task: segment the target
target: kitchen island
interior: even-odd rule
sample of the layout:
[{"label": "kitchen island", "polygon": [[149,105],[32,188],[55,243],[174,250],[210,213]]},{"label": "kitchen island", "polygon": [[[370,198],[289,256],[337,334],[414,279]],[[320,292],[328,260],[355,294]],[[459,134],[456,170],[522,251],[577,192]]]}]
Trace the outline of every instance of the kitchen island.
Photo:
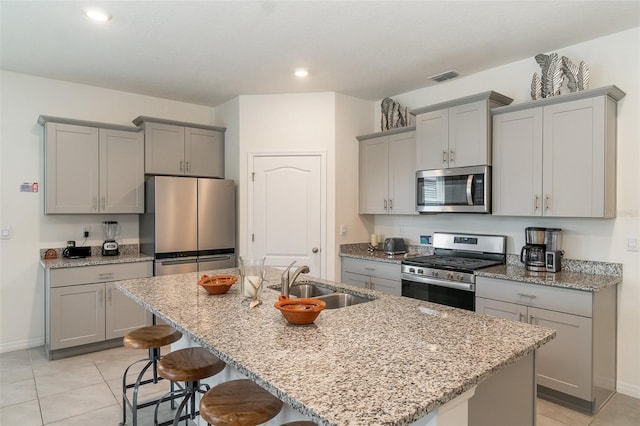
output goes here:
[{"label": "kitchen island", "polygon": [[[519,365],[525,365],[525,375],[531,379],[519,390],[517,382],[505,394],[516,394],[521,390],[530,403],[532,425],[535,417],[534,364],[534,350],[554,338],[555,332],[548,329],[416,300],[317,279],[312,279],[329,287],[375,299],[369,302],[334,310],[324,310],[311,326],[291,326],[273,306],[279,295],[278,291],[267,288],[263,290],[263,304],[251,310],[241,305],[240,287],[237,283],[226,295],[212,296],[196,285],[198,274],[190,273],[118,282],[118,287],[126,294],[249,378],[275,395],[291,407],[320,424],[353,425],[404,425],[419,421],[423,424],[440,424],[435,420],[445,406],[464,399],[464,413],[466,417],[466,401],[477,386]],[[267,268],[267,285],[279,285],[281,271]],[[237,274],[237,268],[214,272]],[[312,278],[300,276],[299,283]]]}]

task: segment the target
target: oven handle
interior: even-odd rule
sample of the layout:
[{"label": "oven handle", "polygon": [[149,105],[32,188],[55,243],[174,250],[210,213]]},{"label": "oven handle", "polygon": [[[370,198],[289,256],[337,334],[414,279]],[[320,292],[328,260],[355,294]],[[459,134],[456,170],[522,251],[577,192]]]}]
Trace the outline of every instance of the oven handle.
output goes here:
[{"label": "oven handle", "polygon": [[475,292],[475,284],[467,283],[462,283],[420,276],[417,276],[413,274],[403,273],[402,275],[402,279],[408,281],[439,286],[444,287],[466,291]]},{"label": "oven handle", "polygon": [[472,188],[473,184],[474,175],[470,174],[468,177],[467,182],[466,192],[467,202],[469,206],[473,206]]}]

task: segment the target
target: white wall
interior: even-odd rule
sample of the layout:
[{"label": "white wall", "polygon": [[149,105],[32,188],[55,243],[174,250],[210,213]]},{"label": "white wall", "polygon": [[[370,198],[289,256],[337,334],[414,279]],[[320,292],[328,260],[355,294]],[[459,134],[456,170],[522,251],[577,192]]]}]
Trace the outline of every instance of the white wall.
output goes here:
[{"label": "white wall", "polygon": [[[524,228],[528,226],[558,227],[563,229],[564,248],[568,258],[623,263],[624,280],[618,291],[618,391],[640,397],[640,292],[640,252],[625,251],[627,237],[640,238],[640,167],[640,119],[640,27],[630,30],[569,47],[558,47],[554,52],[569,57],[575,64],[585,60],[591,71],[591,87],[595,88],[615,84],[628,94],[618,103],[617,172],[617,218],[609,220],[499,217],[466,215],[405,216],[401,217],[375,216],[375,232],[391,236],[400,236],[416,244],[420,235],[438,231],[453,231],[503,234],[508,236],[508,253],[518,253],[524,242]],[[432,87],[392,96],[394,100],[412,109],[490,90],[499,92],[513,98],[515,103],[528,101],[532,74],[540,69],[533,57],[537,52],[530,58]],[[379,120],[379,105],[374,120],[375,126]]]},{"label": "white wall", "polygon": [[[125,125],[132,125],[131,120],[140,115],[152,116],[205,124],[216,125],[212,108],[36,77],[1,70],[0,79],[1,102],[0,157],[1,164],[0,177],[1,190],[0,223],[1,227],[11,227],[12,238],[0,241],[0,352],[41,345],[44,341],[44,288],[42,271],[39,266],[38,254],[41,248],[63,247],[67,240],[74,239],[80,243],[82,234],[81,224],[91,225],[89,244],[98,246],[104,238],[100,222],[107,219],[117,220],[121,225],[120,243],[138,243],[138,215],[43,215],[43,152],[42,129],[36,122],[40,114]],[[39,181],[41,190],[36,194],[19,192],[20,183]]]},{"label": "white wall", "polygon": [[[324,183],[327,199],[334,199],[334,192],[329,181],[335,173],[335,164],[332,160],[334,148],[334,109],[335,97],[334,93],[311,93],[307,94],[258,95],[240,96],[239,103],[240,119],[239,144],[239,212],[238,231],[240,236],[239,247],[239,254],[250,254],[251,248],[247,228],[248,185],[250,181],[248,173],[249,153],[300,153],[305,152],[324,153],[326,160],[326,178]],[[322,215],[324,221],[327,216],[326,209]],[[322,274],[326,274],[326,265]]]},{"label": "white wall", "polygon": [[[355,136],[371,133],[370,124],[370,118],[374,110],[374,103],[341,94],[336,94],[336,106],[335,110],[336,118],[335,155],[336,168],[335,185],[335,221],[332,227],[328,227],[329,233],[333,232],[337,247],[334,252],[334,276],[339,278],[341,274],[338,250],[340,244],[353,243],[368,241],[369,234],[373,232],[374,222],[373,217],[369,215],[358,215],[358,176],[359,144]],[[341,236],[340,231],[340,225],[345,225],[346,233]]]}]

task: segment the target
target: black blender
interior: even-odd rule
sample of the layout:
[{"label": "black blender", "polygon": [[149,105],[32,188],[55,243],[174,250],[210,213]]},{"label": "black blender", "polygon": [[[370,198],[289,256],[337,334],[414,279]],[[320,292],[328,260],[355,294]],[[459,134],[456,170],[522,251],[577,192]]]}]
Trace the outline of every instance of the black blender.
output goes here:
[{"label": "black blender", "polygon": [[105,240],[102,246],[102,256],[114,256],[119,255],[119,248],[118,243],[114,240],[118,230],[118,221],[104,221],[102,223],[105,236]]}]

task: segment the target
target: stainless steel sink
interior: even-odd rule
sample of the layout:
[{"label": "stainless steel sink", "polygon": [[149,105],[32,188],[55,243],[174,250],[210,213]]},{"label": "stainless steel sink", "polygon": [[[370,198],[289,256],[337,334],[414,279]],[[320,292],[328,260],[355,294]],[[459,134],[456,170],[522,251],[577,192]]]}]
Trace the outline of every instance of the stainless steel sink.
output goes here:
[{"label": "stainless steel sink", "polygon": [[335,293],[316,297],[315,298],[319,300],[323,300],[326,304],[326,309],[336,309],[367,302],[374,300],[365,297],[351,294],[343,293]]},{"label": "stainless steel sink", "polygon": [[[315,298],[325,301],[326,305],[326,309],[336,309],[367,302],[373,300],[369,298],[357,295],[340,292],[330,288],[325,287],[315,282],[303,282],[303,283],[292,285],[289,291],[290,296],[302,298]],[[280,290],[280,286],[278,285],[268,287],[274,290]]]},{"label": "stainless steel sink", "polygon": [[303,298],[310,298],[325,295],[331,294],[336,292],[335,290],[328,288],[319,286],[314,284],[309,284],[305,283],[303,284],[295,285],[290,288],[289,293],[292,296]]}]

